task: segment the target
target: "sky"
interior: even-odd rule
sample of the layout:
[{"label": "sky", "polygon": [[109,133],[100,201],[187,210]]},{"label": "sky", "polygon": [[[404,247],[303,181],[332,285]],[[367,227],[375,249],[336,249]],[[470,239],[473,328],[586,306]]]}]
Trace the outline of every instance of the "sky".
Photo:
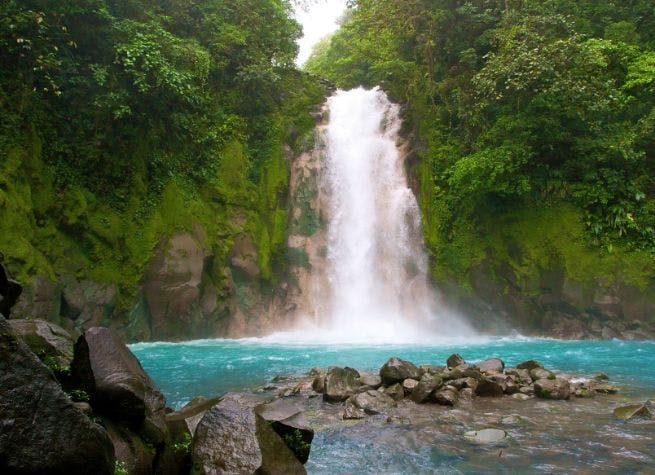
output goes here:
[{"label": "sky", "polygon": [[338,30],[337,20],[345,9],[346,4],[346,0],[316,0],[310,3],[306,11],[296,6],[296,19],[302,24],[304,35],[299,41],[299,54],[296,62],[299,66],[303,64],[311,54],[313,45],[328,34]]}]

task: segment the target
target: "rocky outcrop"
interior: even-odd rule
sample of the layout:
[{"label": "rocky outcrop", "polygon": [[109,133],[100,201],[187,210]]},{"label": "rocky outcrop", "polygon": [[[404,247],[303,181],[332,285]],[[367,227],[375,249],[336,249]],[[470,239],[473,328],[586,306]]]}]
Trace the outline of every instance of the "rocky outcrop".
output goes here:
[{"label": "rocky outcrop", "polygon": [[14,333],[5,319],[0,316],[0,428],[0,473],[50,474],[77,474],[88,473],[91,466],[94,473],[110,475],[114,473],[114,449],[106,431],[77,408],[65,394],[50,372],[33,353]]},{"label": "rocky outcrop", "polygon": [[92,405],[95,411],[123,423],[141,434],[154,444],[164,443],[168,435],[165,419],[165,399],[145,372],[136,358],[115,333],[106,328],[91,328],[80,337],[75,346],[75,357],[71,367],[72,377],[76,385],[86,391],[90,396]]}]

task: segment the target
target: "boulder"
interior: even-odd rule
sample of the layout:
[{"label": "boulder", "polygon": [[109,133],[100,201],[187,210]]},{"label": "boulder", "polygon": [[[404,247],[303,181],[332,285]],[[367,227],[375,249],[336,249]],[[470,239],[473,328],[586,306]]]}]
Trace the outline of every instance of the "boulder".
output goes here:
[{"label": "boulder", "polygon": [[571,391],[569,381],[563,378],[557,378],[555,379],[540,379],[534,382],[534,387],[535,395],[540,398],[562,400],[569,399]]},{"label": "boulder", "polygon": [[407,396],[411,394],[417,385],[420,382],[414,379],[408,378],[409,379],[405,379],[402,383],[402,386],[404,391],[404,395]]},{"label": "boulder", "polygon": [[388,386],[397,383],[401,383],[407,378],[419,380],[420,379],[421,371],[413,363],[394,357],[393,357],[384,364],[380,370],[380,376],[384,384]]},{"label": "boulder", "polygon": [[653,415],[650,409],[644,404],[637,404],[635,405],[631,405],[623,406],[616,408],[613,412],[614,416],[619,419],[627,421],[634,419],[651,419]]},{"label": "boulder", "polygon": [[589,386],[590,390],[592,390],[597,393],[604,394],[615,394],[620,391],[618,387],[610,384],[602,383],[596,383],[590,381]]},{"label": "boulder", "polygon": [[533,360],[528,360],[518,364],[516,368],[520,370],[525,370],[530,371],[537,368],[543,368],[543,365],[537,361]]},{"label": "boulder", "polygon": [[95,411],[114,421],[125,424],[155,444],[163,442],[168,434],[165,418],[165,399],[154,383],[145,372],[137,359],[114,332],[106,328],[94,327],[86,331],[75,344],[74,359],[71,365],[72,380],[76,386],[86,391],[91,396],[91,403]]},{"label": "boulder", "polygon": [[16,303],[22,292],[22,286],[17,282],[12,279],[4,267],[0,263],[0,314],[7,318],[11,316],[11,310],[15,303]]},{"label": "boulder", "polygon": [[179,410],[166,414],[165,418],[168,426],[172,422],[184,421],[190,434],[193,435],[198,424],[206,412],[208,410],[219,402],[220,402],[221,398],[213,398],[209,399],[203,396],[197,396]]},{"label": "boulder", "polygon": [[531,396],[523,393],[516,393],[511,396],[513,400],[514,399],[519,401],[523,401],[528,400],[532,398]]},{"label": "boulder", "polygon": [[93,466],[93,473],[110,475],[114,473],[114,449],[105,429],[92,421],[71,402],[48,370],[21,339],[17,337],[6,320],[0,316],[0,473],[30,473],[77,474],[88,473]]},{"label": "boulder", "polygon": [[474,392],[478,385],[478,380],[471,378],[459,378],[461,379],[452,380],[447,383],[452,386],[458,390],[465,388],[471,388]]},{"label": "boulder", "polygon": [[503,361],[497,358],[492,358],[481,362],[476,365],[480,372],[485,373],[502,373],[504,369],[505,365]]},{"label": "boulder", "polygon": [[465,433],[464,436],[465,439],[470,442],[477,445],[493,445],[501,443],[505,441],[507,437],[507,433],[503,430],[491,428],[489,428],[476,431],[470,431]]},{"label": "boulder", "polygon": [[325,384],[324,399],[329,402],[340,402],[345,400],[357,392],[360,386],[360,375],[355,369],[346,367],[346,368],[333,367],[329,369],[325,378]]},{"label": "boulder", "polygon": [[453,368],[462,365],[466,363],[462,356],[458,354],[453,354],[447,359],[446,363],[448,368]]},{"label": "boulder", "polygon": [[537,368],[530,370],[530,375],[533,381],[536,381],[542,379],[555,379],[555,374],[550,371],[543,368]]},{"label": "boulder", "polygon": [[254,410],[255,404],[237,395],[226,395],[221,401],[206,412],[196,429],[192,447],[193,472],[210,475],[217,474],[244,473],[253,473],[262,465],[262,458],[256,435],[256,420]]},{"label": "boulder", "polygon": [[124,466],[130,475],[148,475],[154,473],[154,463],[156,455],[156,451],[154,447],[146,443],[140,436],[124,426],[116,424],[108,420],[104,420],[103,423],[114,447],[116,460]]},{"label": "boulder", "polygon": [[386,413],[390,409],[396,406],[396,402],[388,395],[383,392],[372,390],[368,390],[351,397],[346,401],[346,413],[344,414],[344,418],[354,418],[350,415],[363,413],[367,415],[374,415]]},{"label": "boulder", "polygon": [[256,435],[262,458],[262,464],[258,470],[258,473],[306,474],[303,464],[308,460],[314,433],[305,420],[301,409],[287,402],[279,400],[271,403],[263,404],[255,407],[256,425]]},{"label": "boulder", "polygon": [[505,375],[506,374],[513,377],[515,382],[519,383],[519,385],[528,385],[532,384],[532,379],[529,370],[525,369],[518,369],[510,368],[505,371]]},{"label": "boulder", "polygon": [[469,388],[464,388],[459,391],[459,400],[468,402],[473,400],[475,396],[475,392],[473,389]]},{"label": "boulder", "polygon": [[384,388],[383,392],[390,397],[396,401],[402,400],[405,396],[405,392],[404,387],[399,383],[390,386],[386,388]]},{"label": "boulder", "polygon": [[320,368],[314,368],[309,372],[309,376],[313,378],[312,383],[312,389],[317,393],[324,393],[325,389],[325,379],[327,374],[327,370]]},{"label": "boulder", "polygon": [[435,403],[446,406],[453,406],[457,403],[458,397],[458,392],[453,386],[447,386],[444,388],[436,391],[433,396]]},{"label": "boulder", "polygon": [[410,397],[416,403],[422,403],[426,402],[431,394],[437,389],[443,385],[443,379],[438,376],[427,373],[421,377],[419,382],[413,390]]},{"label": "boulder", "polygon": [[502,397],[504,393],[504,389],[501,384],[489,378],[484,378],[479,381],[477,386],[475,390],[475,395],[482,397]]},{"label": "boulder", "polygon": [[370,373],[360,373],[360,383],[362,387],[359,389],[375,389],[379,388],[382,384],[382,380],[378,374]]},{"label": "boulder", "polygon": [[33,320],[17,319],[13,319],[8,321],[14,331],[30,348],[41,360],[46,362],[51,369],[53,365],[59,368],[68,370],[72,361],[74,342],[73,338],[67,331],[55,324],[38,319]]}]

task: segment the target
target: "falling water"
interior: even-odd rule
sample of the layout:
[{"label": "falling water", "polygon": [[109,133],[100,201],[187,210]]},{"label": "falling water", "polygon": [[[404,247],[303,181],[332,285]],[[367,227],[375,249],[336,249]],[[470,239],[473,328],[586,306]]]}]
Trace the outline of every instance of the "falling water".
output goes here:
[{"label": "falling water", "polygon": [[393,341],[413,341],[427,337],[465,336],[470,334],[468,327],[454,316],[447,315],[439,308],[427,278],[427,260],[422,239],[420,214],[416,199],[407,183],[402,149],[398,145],[400,124],[399,107],[389,101],[385,93],[379,89],[368,90],[360,89],[336,92],[326,103],[330,122],[322,129],[324,150],[321,160],[320,186],[328,223],[323,285],[320,310],[314,310],[313,322],[321,331],[340,341],[380,342]]}]

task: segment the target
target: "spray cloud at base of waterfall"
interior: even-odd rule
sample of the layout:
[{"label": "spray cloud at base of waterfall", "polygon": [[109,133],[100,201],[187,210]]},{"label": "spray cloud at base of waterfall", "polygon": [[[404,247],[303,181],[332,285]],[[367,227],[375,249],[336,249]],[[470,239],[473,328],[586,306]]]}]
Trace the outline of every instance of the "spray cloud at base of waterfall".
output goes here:
[{"label": "spray cloud at base of waterfall", "polygon": [[324,264],[313,270],[312,283],[302,290],[311,295],[309,309],[295,332],[278,334],[279,338],[292,340],[303,338],[322,341],[371,343],[421,341],[471,336],[475,334],[462,319],[442,309],[427,277],[428,263],[422,237],[420,211],[415,197],[408,185],[404,160],[405,156],[399,135],[401,124],[399,107],[389,101],[385,93],[377,87],[371,90],[360,88],[347,91],[338,91],[327,100],[328,123],[318,129],[317,143],[321,145],[318,178],[319,200],[327,226],[324,238]]}]

